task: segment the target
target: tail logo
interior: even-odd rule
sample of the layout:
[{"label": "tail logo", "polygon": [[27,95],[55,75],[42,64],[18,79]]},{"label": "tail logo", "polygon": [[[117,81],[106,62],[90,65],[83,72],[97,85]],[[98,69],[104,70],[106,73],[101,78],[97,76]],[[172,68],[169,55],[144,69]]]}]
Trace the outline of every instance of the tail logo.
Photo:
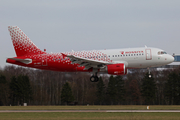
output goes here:
[{"label": "tail logo", "polygon": [[17,56],[21,56],[29,54],[43,54],[44,52],[39,49],[28,37],[25,33],[24,35],[24,32],[21,31],[19,27],[15,26],[9,26],[8,29],[10,33],[11,39]]}]

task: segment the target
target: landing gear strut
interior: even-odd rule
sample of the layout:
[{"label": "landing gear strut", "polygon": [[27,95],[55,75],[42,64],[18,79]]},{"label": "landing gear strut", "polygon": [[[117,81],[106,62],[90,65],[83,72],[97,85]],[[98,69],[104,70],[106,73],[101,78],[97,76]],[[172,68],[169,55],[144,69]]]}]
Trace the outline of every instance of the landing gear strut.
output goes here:
[{"label": "landing gear strut", "polygon": [[147,68],[149,73],[149,78],[151,78],[151,75],[150,70],[151,69]]},{"label": "landing gear strut", "polygon": [[98,75],[97,77],[97,73],[93,74],[90,78],[90,81],[93,82],[98,82],[99,80]]}]

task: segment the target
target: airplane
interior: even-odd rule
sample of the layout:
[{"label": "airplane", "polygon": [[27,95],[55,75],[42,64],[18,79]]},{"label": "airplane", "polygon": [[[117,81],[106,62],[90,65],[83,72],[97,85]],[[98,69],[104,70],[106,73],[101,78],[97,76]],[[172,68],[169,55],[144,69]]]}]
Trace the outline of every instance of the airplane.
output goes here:
[{"label": "airplane", "polygon": [[91,72],[93,73],[89,80],[92,82],[97,82],[99,79],[97,73],[107,73],[113,75],[125,75],[128,73],[128,69],[145,68],[156,67],[165,65],[170,63],[174,61],[174,57],[168,54],[163,50],[158,48],[148,47],[147,46],[138,48],[115,49],[100,50],[82,51],[76,51],[56,53],[47,53],[46,50],[43,51],[38,48],[27,36],[18,26],[7,26],[10,33],[11,38],[17,57],[7,58],[6,62],[9,63],[27,67],[35,68],[44,70],[48,70],[64,72]]}]

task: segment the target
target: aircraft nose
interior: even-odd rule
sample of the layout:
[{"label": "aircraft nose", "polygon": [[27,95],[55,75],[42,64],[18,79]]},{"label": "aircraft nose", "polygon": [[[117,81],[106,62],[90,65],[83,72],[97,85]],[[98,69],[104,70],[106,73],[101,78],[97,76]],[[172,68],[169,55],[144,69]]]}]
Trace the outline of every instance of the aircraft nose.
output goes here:
[{"label": "aircraft nose", "polygon": [[174,57],[172,55],[172,62],[174,62]]},{"label": "aircraft nose", "polygon": [[170,55],[168,58],[169,63],[170,62],[174,62],[174,57]]}]

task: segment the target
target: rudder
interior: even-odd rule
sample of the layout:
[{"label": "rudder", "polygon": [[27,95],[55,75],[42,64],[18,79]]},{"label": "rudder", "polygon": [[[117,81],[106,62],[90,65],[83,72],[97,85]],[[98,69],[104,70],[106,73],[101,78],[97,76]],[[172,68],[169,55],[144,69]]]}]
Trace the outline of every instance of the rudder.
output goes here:
[{"label": "rudder", "polygon": [[8,26],[8,29],[10,33],[11,38],[14,48],[14,49],[16,53],[17,57],[20,56],[28,55],[33,54],[43,54],[46,52],[41,51],[28,37],[18,26]]}]

